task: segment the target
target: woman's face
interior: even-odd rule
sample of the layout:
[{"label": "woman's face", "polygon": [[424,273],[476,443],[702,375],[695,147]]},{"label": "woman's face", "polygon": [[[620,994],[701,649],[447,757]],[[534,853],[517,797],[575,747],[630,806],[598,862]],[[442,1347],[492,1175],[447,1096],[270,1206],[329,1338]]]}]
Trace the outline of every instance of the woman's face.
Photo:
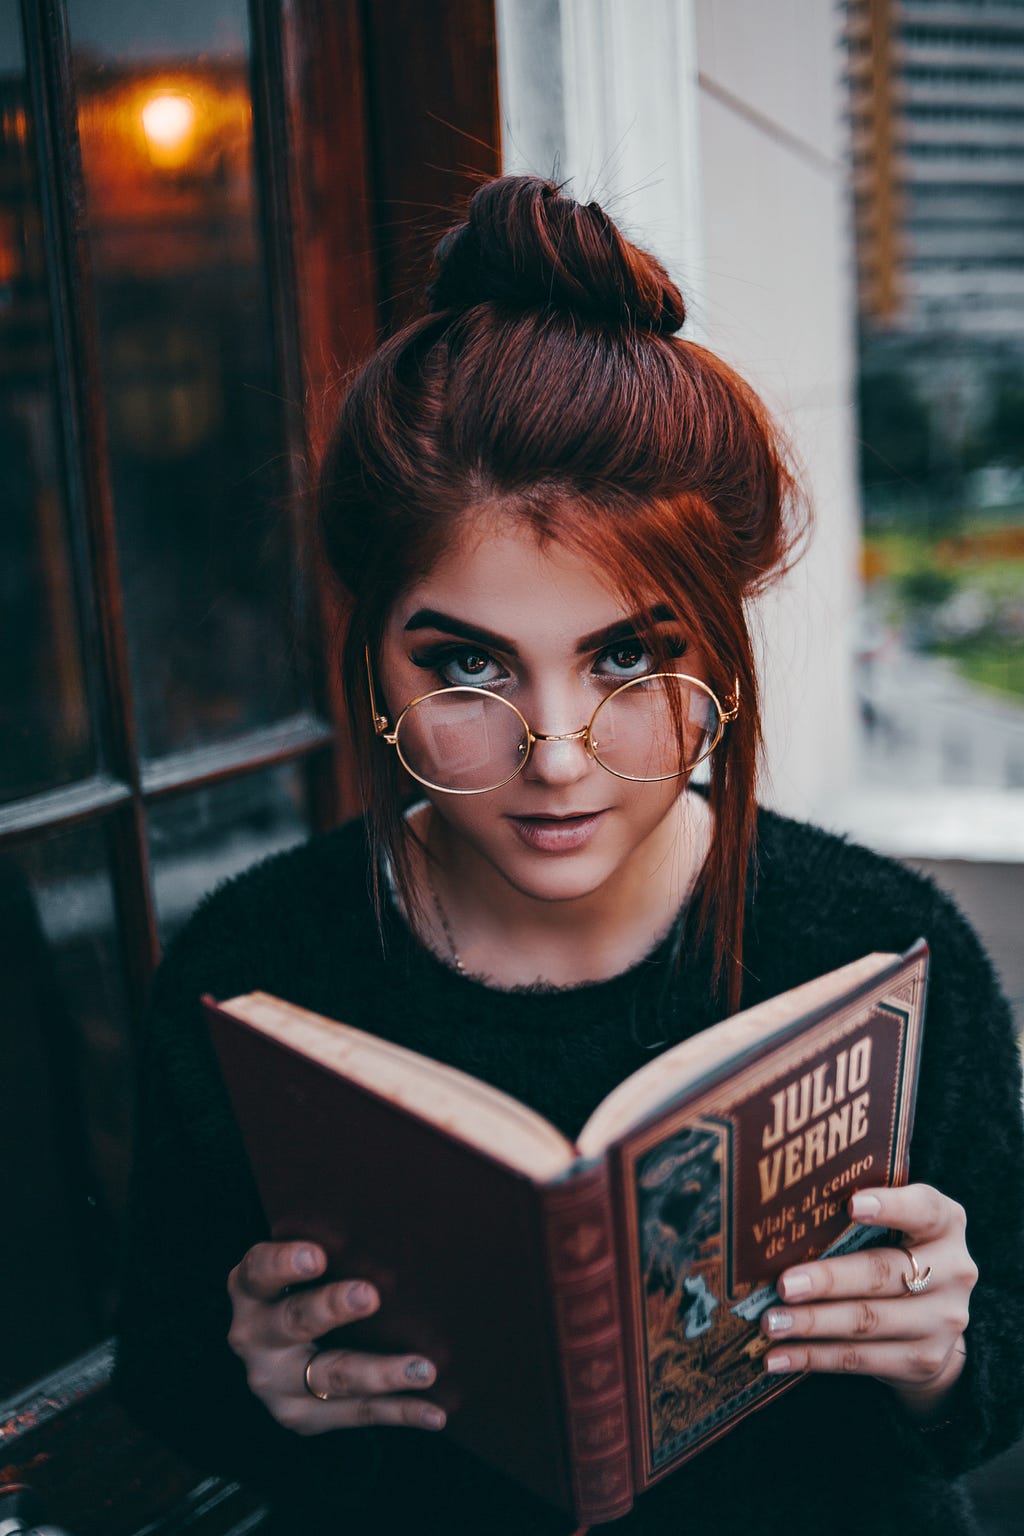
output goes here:
[{"label": "woman's face", "polygon": [[[542,544],[527,525],[507,517],[489,516],[462,535],[441,561],[398,600],[385,627],[378,671],[392,726],[407,703],[433,690],[457,684],[484,687],[513,702],[534,731],[555,736],[580,730],[612,689],[657,667],[630,625],[635,616],[594,563],[552,540]],[[670,855],[680,818],[674,813],[685,779],[635,784],[605,770],[578,740],[536,742],[524,769],[502,787],[481,794],[461,795],[425,790],[440,820],[442,837],[468,872],[478,860],[518,891],[539,900],[561,901],[590,896],[628,872],[637,873]],[[667,611],[659,628],[679,659],[670,665],[700,678],[705,676],[700,657]]]}]

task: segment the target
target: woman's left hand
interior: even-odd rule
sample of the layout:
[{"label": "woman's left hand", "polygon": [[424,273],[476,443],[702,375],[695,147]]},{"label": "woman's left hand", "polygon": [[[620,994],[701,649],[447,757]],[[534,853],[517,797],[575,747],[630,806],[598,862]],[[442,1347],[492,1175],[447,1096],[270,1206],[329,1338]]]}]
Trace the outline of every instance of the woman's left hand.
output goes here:
[{"label": "woman's left hand", "polygon": [[802,1264],[783,1272],[777,1284],[783,1306],[770,1308],[762,1318],[762,1328],[775,1346],[764,1359],[767,1371],[870,1374],[888,1383],[917,1418],[933,1418],[963,1369],[970,1297],[979,1274],[965,1241],[966,1216],[962,1207],[929,1185],[918,1184],[900,1188],[859,1190],[847,1203],[850,1216],[860,1222],[901,1232],[905,1247],[912,1250],[922,1277],[931,1272],[927,1288],[913,1295],[903,1283],[914,1271],[906,1253],[896,1246],[877,1247],[849,1255]]}]

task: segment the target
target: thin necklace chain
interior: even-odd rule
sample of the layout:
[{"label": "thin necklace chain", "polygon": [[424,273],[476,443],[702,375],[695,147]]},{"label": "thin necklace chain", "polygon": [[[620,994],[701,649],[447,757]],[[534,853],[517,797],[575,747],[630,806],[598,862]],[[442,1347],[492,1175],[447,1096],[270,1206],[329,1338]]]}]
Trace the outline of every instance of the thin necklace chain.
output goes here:
[{"label": "thin necklace chain", "polygon": [[443,907],[431,873],[429,855],[425,862],[427,881],[431,896],[449,948],[451,961],[459,975],[466,975],[465,966],[458,951],[447,915]]},{"label": "thin necklace chain", "polygon": [[449,949],[450,960],[457,973],[464,976],[468,974],[456,944],[453,932],[446,912],[443,906],[432,875],[429,850],[425,850],[426,855],[424,865],[427,883],[434,907]]}]

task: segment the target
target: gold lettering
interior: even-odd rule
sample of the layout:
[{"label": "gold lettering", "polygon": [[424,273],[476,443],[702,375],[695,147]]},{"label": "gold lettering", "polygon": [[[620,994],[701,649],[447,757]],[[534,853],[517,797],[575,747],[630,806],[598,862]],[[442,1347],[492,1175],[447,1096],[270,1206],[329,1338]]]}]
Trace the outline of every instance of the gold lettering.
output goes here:
[{"label": "gold lettering", "polygon": [[789,1084],[786,1090],[786,1128],[790,1135],[802,1128],[808,1121],[810,1114],[810,1075],[808,1074],[800,1078],[798,1082]]},{"label": "gold lettering", "polygon": [[813,1086],[811,1114],[812,1118],[816,1119],[823,1115],[831,1108],[834,1101],[832,1087],[825,1087],[825,1080],[828,1070],[828,1063],[817,1066],[812,1074]]},{"label": "gold lettering", "polygon": [[846,1150],[849,1141],[850,1105],[848,1101],[842,1106],[841,1110],[831,1113],[828,1117],[827,1159],[829,1160]]},{"label": "gold lettering", "polygon": [[765,1151],[778,1144],[783,1139],[785,1132],[783,1110],[784,1094],[780,1092],[772,1095],[771,1100],[774,1113],[774,1124],[764,1126],[762,1138],[762,1145]]},{"label": "gold lettering", "polygon": [[809,1173],[822,1164],[825,1160],[825,1146],[826,1126],[825,1121],[821,1120],[815,1123],[804,1135],[804,1164],[805,1172]]},{"label": "gold lettering", "polygon": [[784,1150],[785,1170],[784,1187],[788,1188],[802,1177],[803,1171],[800,1155],[803,1142],[803,1137],[798,1136],[786,1143]]},{"label": "gold lettering", "polygon": [[775,1151],[771,1158],[766,1157],[760,1158],[758,1164],[762,1203],[766,1202],[775,1196],[778,1192],[782,1157],[782,1150]]},{"label": "gold lettering", "polygon": [[852,1101],[850,1140],[852,1144],[867,1135],[869,1127],[868,1123],[867,1110],[870,1098],[869,1092],[864,1092]]}]

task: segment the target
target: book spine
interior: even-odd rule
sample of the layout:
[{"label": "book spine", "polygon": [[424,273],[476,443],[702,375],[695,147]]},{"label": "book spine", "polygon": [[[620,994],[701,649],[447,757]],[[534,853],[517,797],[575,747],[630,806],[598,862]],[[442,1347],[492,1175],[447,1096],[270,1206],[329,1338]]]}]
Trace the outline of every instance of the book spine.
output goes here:
[{"label": "book spine", "polygon": [[575,1511],[582,1524],[604,1523],[627,1513],[634,1503],[621,1310],[617,1278],[607,1162],[579,1173],[564,1185],[548,1185],[544,1192],[545,1231],[556,1338],[566,1412],[567,1442]]}]

